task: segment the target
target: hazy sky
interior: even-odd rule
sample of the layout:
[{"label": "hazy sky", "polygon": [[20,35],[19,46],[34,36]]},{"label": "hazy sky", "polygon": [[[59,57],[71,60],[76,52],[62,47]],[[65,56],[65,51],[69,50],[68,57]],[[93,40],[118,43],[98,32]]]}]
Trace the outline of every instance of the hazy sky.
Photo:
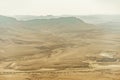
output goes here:
[{"label": "hazy sky", "polygon": [[120,0],[0,0],[0,15],[81,15],[98,14],[120,14]]}]

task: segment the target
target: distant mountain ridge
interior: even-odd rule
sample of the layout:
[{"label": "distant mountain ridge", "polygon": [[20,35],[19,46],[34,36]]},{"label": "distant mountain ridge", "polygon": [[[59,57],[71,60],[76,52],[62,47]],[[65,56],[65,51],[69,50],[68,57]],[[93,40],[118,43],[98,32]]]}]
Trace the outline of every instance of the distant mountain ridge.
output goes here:
[{"label": "distant mountain ridge", "polygon": [[46,19],[37,19],[25,21],[22,22],[29,24],[46,24],[51,25],[52,24],[56,25],[63,24],[72,24],[79,23],[83,24],[85,23],[81,20],[77,18],[73,17],[61,17],[59,18]]},{"label": "distant mountain ridge", "polygon": [[0,24],[9,24],[14,22],[18,22],[17,21],[15,18],[4,16],[0,16]]},{"label": "distant mountain ridge", "polygon": [[1,24],[0,25],[4,28],[6,26],[9,28],[11,28],[15,30],[15,29],[18,30],[16,29],[21,28],[25,29],[25,28],[29,30],[39,31],[40,30],[47,30],[47,29],[58,32],[61,31],[63,32],[66,31],[64,32],[68,31],[66,32],[73,31],[77,31],[85,29],[95,28],[95,26],[90,24],[86,23],[80,19],[75,17],[61,17],[57,18],[43,19],[36,19],[24,21],[20,21],[16,19],[11,17],[1,16],[0,15],[1,19],[0,17]]}]

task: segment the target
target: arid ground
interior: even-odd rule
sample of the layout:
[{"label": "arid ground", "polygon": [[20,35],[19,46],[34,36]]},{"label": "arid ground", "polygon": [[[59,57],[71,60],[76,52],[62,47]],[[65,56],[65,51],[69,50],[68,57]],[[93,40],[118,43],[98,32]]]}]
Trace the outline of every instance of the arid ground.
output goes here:
[{"label": "arid ground", "polygon": [[50,19],[39,19],[24,21],[19,21],[13,18],[2,16],[0,16],[0,80],[120,80],[120,47],[120,30],[118,30],[111,28],[106,27],[105,29],[102,25],[95,25],[87,23],[77,18],[73,17],[65,17]]}]

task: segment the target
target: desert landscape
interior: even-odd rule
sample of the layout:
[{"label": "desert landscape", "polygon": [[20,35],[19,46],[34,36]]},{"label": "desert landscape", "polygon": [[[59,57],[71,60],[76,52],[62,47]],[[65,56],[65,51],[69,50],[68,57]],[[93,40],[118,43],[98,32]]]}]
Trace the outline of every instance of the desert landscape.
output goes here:
[{"label": "desert landscape", "polygon": [[[45,17],[34,19],[35,18],[28,20],[30,19],[19,20],[15,16],[14,18],[12,17],[0,16],[0,80],[120,80],[120,53],[120,25],[118,21],[116,25],[116,22],[107,22],[101,23],[97,22],[93,24],[91,17],[87,16],[83,16],[65,17],[60,16],[58,17],[52,17],[52,16],[49,18]],[[97,18],[93,18],[101,21],[98,16]],[[114,17],[108,17],[112,19]],[[115,17],[118,18],[120,17]]]}]

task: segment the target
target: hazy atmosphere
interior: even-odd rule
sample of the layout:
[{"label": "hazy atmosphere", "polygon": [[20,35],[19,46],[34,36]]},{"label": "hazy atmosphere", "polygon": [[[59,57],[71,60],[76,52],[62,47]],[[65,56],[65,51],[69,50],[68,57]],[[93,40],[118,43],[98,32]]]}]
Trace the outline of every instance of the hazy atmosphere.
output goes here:
[{"label": "hazy atmosphere", "polygon": [[120,80],[120,0],[0,0],[0,80]]},{"label": "hazy atmosphere", "polygon": [[120,0],[0,0],[0,14],[3,15],[81,15],[98,14],[120,14]]}]

